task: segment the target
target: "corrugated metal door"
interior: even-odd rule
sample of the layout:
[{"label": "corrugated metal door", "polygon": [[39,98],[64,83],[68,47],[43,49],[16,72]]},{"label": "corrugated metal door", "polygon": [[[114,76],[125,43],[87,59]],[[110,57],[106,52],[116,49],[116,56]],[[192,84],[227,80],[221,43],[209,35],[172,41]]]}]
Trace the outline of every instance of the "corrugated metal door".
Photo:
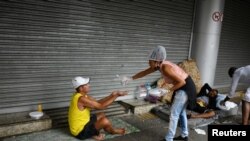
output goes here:
[{"label": "corrugated metal door", "polygon": [[249,38],[250,32],[250,25],[249,27],[250,20],[249,15],[250,17],[250,1],[242,0],[241,1],[235,0],[227,0],[226,2],[225,0],[224,16],[222,30],[221,34],[221,38],[218,57],[217,67],[216,71],[215,84],[217,86],[228,86],[231,84],[231,80],[229,76],[228,75],[228,69],[232,66],[240,67],[241,66],[249,65],[250,61],[250,42]]},{"label": "corrugated metal door", "polygon": [[0,113],[6,113],[31,110],[36,108],[37,103],[42,103],[44,108],[48,109],[68,106],[71,95],[74,91],[71,85],[71,79],[75,76],[86,76],[91,77],[91,94],[98,99],[108,95],[112,90],[119,89],[124,89],[130,90],[130,94],[123,99],[127,99],[134,98],[134,93],[136,86],[147,81],[153,81],[160,77],[158,72],[140,80],[132,82],[125,88],[121,86],[120,81],[115,80],[117,74],[122,75],[131,75],[147,67],[148,67],[147,56],[149,51],[157,45],[164,45],[167,49],[168,55],[168,59],[176,63],[188,58],[189,44],[191,34],[194,0],[176,0],[172,1],[160,0],[70,0],[39,0],[35,1],[31,0],[0,0],[0,63],[1,67],[0,76]]}]

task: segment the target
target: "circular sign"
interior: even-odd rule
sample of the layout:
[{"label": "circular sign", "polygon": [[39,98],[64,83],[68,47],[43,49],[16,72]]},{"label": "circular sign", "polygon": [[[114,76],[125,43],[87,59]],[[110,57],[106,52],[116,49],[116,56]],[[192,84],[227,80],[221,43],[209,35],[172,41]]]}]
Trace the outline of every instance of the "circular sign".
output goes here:
[{"label": "circular sign", "polygon": [[214,12],[212,15],[212,17],[213,21],[217,22],[222,21],[223,17],[223,13],[219,12]]}]

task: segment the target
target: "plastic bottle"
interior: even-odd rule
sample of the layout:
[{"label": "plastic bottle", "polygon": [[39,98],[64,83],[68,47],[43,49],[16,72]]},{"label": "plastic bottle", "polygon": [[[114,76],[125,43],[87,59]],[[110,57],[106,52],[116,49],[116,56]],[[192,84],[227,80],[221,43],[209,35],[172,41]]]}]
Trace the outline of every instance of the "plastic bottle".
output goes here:
[{"label": "plastic bottle", "polygon": [[135,97],[136,99],[140,99],[141,87],[142,86],[137,86],[135,92]]},{"label": "plastic bottle", "polygon": [[145,84],[143,84],[138,86],[137,85],[136,94],[136,99],[142,99],[147,96],[147,88],[146,90]]},{"label": "plastic bottle", "polygon": [[149,92],[151,89],[150,83],[146,83],[145,86],[145,87],[147,91],[147,97],[149,94]]},{"label": "plastic bottle", "polygon": [[38,104],[38,108],[37,106],[38,110],[37,108],[38,112],[42,112],[43,111],[42,108],[42,104]]}]

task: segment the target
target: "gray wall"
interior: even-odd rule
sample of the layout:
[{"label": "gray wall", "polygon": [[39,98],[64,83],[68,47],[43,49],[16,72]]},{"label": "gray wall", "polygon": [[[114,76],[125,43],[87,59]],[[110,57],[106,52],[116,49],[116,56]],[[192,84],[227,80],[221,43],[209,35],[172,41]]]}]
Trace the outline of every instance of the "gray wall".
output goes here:
[{"label": "gray wall", "polygon": [[149,81],[151,82],[160,77],[159,72],[131,83],[125,88],[121,86],[119,81],[114,80],[117,74],[122,75],[131,75],[148,66],[147,59],[148,52],[157,45],[162,45],[166,47],[168,55],[168,59],[176,63],[188,58],[194,5],[194,0],[176,0],[172,1],[166,0],[72,0],[39,0],[35,1],[31,0],[0,0],[0,64],[1,68],[0,73],[0,113],[6,113],[31,110],[35,110],[38,103],[42,103],[44,108],[47,109],[68,106],[71,95],[74,91],[71,85],[71,79],[78,75],[91,77],[91,95],[98,99],[105,96],[115,89],[124,89],[130,90],[130,94],[124,99],[130,99],[134,97],[134,91],[137,85]]}]

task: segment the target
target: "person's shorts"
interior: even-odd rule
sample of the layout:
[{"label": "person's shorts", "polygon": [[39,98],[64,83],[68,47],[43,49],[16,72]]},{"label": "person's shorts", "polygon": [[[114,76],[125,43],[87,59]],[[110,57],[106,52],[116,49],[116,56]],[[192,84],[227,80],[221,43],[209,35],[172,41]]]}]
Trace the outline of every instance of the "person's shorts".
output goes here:
[{"label": "person's shorts", "polygon": [[250,102],[250,87],[249,87],[246,92],[245,95],[244,95],[242,100],[249,102]]},{"label": "person's shorts", "polygon": [[95,128],[95,123],[97,120],[97,119],[96,115],[92,114],[94,115],[91,115],[90,120],[84,127],[84,129],[75,137],[82,140],[89,138],[93,137],[91,136],[99,135],[99,131]]},{"label": "person's shorts", "polygon": [[199,105],[200,104],[196,103],[196,108],[195,106],[194,111],[198,113],[202,113],[206,112],[207,108]]},{"label": "person's shorts", "polygon": [[219,114],[218,113],[219,110],[209,109],[205,107],[203,107],[198,104],[197,104],[194,110],[195,112],[200,113],[205,113],[213,111],[215,114]]}]

